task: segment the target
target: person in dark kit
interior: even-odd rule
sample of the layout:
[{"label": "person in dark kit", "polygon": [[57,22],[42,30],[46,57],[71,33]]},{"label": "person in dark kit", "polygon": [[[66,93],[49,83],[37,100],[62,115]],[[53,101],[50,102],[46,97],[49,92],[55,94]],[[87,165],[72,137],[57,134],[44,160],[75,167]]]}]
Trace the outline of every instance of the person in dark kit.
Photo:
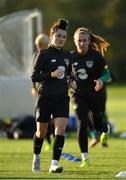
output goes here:
[{"label": "person in dark kit", "polygon": [[64,19],[60,19],[54,23],[50,30],[50,43],[48,49],[40,51],[37,56],[33,64],[33,69],[31,77],[32,82],[39,82],[39,88],[36,106],[36,121],[37,129],[33,141],[34,147],[34,151],[32,167],[32,171],[35,172],[40,171],[40,155],[43,144],[44,138],[46,134],[50,117],[52,114],[54,123],[55,133],[55,137],[53,147],[52,161],[50,166],[49,173],[60,173],[63,171],[63,167],[59,163],[59,162],[64,144],[64,133],[68,122],[69,112],[69,103],[68,88],[68,84],[67,80],[71,72],[71,55],[69,52],[62,50],[65,43],[67,35],[67,31],[68,21]]},{"label": "person in dark kit", "polygon": [[[74,34],[74,42],[76,46],[76,50],[71,52],[72,54],[73,60],[72,64],[73,94],[72,98],[73,102],[73,108],[74,108],[77,120],[78,127],[77,128],[77,136],[80,149],[82,158],[82,162],[81,167],[90,165],[90,162],[88,156],[88,136],[87,129],[88,125],[89,113],[91,111],[93,115],[93,119],[94,127],[99,135],[103,132],[103,117],[105,109],[105,94],[104,92],[106,83],[110,81],[111,79],[110,73],[108,67],[104,58],[103,55],[109,45],[110,44],[101,37],[92,33],[88,28],[82,27],[76,30]],[[107,132],[108,130],[107,126],[108,125],[104,126],[104,131]]]}]

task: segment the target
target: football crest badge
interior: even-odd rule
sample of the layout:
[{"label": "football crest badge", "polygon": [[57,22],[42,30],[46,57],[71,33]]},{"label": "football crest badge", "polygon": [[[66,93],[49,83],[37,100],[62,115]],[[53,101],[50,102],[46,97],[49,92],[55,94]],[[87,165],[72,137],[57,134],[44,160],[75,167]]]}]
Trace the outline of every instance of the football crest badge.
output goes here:
[{"label": "football crest badge", "polygon": [[86,65],[88,68],[92,68],[93,66],[93,61],[89,60],[87,62],[86,60]]}]

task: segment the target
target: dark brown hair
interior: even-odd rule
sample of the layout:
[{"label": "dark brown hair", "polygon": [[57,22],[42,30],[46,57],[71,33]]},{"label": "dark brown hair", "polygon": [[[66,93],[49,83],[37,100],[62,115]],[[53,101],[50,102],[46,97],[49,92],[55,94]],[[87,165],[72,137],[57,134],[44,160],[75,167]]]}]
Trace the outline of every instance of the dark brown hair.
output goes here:
[{"label": "dark brown hair", "polygon": [[50,37],[53,33],[57,32],[58,29],[61,29],[67,31],[68,21],[64,19],[58,19],[58,21],[56,21],[53,25],[50,30]]}]

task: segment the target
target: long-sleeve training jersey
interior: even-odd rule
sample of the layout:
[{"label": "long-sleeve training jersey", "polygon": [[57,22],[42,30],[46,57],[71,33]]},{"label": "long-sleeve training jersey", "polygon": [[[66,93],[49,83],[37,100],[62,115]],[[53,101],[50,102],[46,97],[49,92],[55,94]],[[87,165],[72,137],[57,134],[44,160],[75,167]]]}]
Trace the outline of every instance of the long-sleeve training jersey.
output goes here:
[{"label": "long-sleeve training jersey", "polygon": [[[68,87],[67,80],[67,76],[69,76],[71,72],[71,61],[72,57],[70,53],[61,49],[62,50],[57,49],[53,47],[49,47],[48,49],[42,50],[38,53],[34,61],[33,65],[33,69],[31,77],[33,83],[34,82],[39,82],[39,88],[40,86],[39,93],[40,93],[48,95],[67,95],[68,93]],[[59,67],[64,69],[64,77],[62,78],[52,78],[51,76],[51,72],[55,71]]]},{"label": "long-sleeve training jersey", "polygon": [[76,87],[75,92],[80,94],[82,95],[86,92],[94,92],[95,90],[94,88],[96,84],[94,81],[95,80],[100,79],[104,82],[107,82],[111,77],[109,72],[108,67],[103,56],[97,51],[93,49],[89,49],[88,53],[85,55],[81,55],[76,52],[77,51],[72,51],[73,62],[72,63],[72,68],[73,76],[76,82]]}]

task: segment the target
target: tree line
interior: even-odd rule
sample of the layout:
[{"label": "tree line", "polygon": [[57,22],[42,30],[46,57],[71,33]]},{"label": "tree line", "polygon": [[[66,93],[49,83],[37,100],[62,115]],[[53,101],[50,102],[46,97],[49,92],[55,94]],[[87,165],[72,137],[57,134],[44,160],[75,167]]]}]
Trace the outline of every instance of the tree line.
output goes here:
[{"label": "tree line", "polygon": [[29,9],[33,9],[38,8],[42,12],[43,18],[44,32],[49,34],[49,30],[51,26],[54,21],[60,18],[65,18],[69,20],[69,25],[68,40],[65,47],[69,50],[75,48],[73,41],[73,36],[75,29],[82,26],[86,26],[91,29],[94,33],[102,36],[110,43],[110,47],[109,47],[105,57],[112,70],[116,77],[117,81],[122,82],[126,82],[126,60],[125,41],[126,17],[126,1],[124,0],[76,0],[20,0],[0,0],[0,17],[17,11]]}]

